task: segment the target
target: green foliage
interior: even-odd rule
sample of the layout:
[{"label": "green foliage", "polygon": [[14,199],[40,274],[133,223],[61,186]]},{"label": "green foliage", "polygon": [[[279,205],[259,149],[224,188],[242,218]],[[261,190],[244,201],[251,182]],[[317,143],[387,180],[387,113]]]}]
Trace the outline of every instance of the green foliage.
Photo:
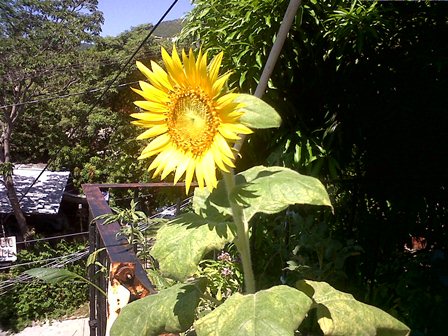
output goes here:
[{"label": "green foliage", "polygon": [[[244,330],[244,334],[257,335],[293,335],[314,305],[311,298],[315,300],[316,307],[327,304],[326,309],[332,311],[332,298],[337,298],[337,291],[325,283],[319,283],[330,292],[331,298],[319,293],[315,296],[310,295],[308,288],[297,290],[288,286],[276,286],[269,289],[243,295],[236,293],[231,295],[211,312],[202,311],[205,315],[194,322],[194,330],[199,335],[233,335]],[[204,198],[204,192],[195,194],[194,202],[197,213],[186,213],[164,226],[159,230],[152,254],[159,262],[162,273],[179,281],[185,281],[198,273],[198,266],[205,264],[200,262],[207,252],[221,248],[226,243],[236,237],[228,232],[235,231],[231,228],[238,225],[237,221],[233,224],[228,223],[229,213],[236,217],[233,206],[230,213],[222,192],[219,187]],[[283,210],[287,204],[312,204],[329,205],[328,195],[321,186],[312,182],[314,178],[306,178],[307,183],[300,184],[301,192],[290,195],[286,198],[275,192],[276,180],[282,187],[304,179],[298,174],[279,167],[256,167],[239,175],[243,179],[227,192],[230,199],[238,199],[245,212],[241,212],[245,218],[250,218],[258,212],[277,213]],[[193,322],[195,312],[199,304],[199,298],[205,291],[204,287],[194,289],[195,298],[185,311],[183,295],[177,293],[185,286],[192,286],[186,282],[164,289],[158,294],[135,302],[126,307],[120,315],[111,330],[111,335],[122,335],[130,330],[137,335],[155,335],[161,332],[176,332],[188,330]],[[382,330],[387,334],[408,335],[409,331],[406,326],[379,309],[368,306],[353,299],[360,308],[360,314],[355,318],[365,319],[366,335],[372,334],[369,328]],[[317,321],[325,335],[332,335],[334,330],[339,334],[348,334],[351,329],[350,323],[336,315],[325,315],[324,321],[322,313],[318,308]],[[208,262],[209,271],[200,270],[213,284],[208,286],[207,292],[215,295],[218,302],[224,297],[219,293],[224,285],[216,275],[216,264]],[[244,195],[240,186],[250,182],[252,192]],[[350,305],[340,307],[340,314],[350,313]],[[254,176],[271,177],[271,182],[258,181]],[[258,208],[260,198],[267,204],[266,208]],[[248,281],[243,259],[244,280]],[[244,245],[237,245],[239,253]],[[178,324],[182,318],[187,324]],[[277,170],[287,175],[275,174]],[[143,322],[135,324],[135,318]],[[250,209],[253,203],[256,209]],[[159,309],[151,309],[155,305]],[[237,228],[237,233],[243,232]],[[213,207],[213,211],[206,210]]]},{"label": "green foliage", "polygon": [[[378,306],[402,320],[422,335],[437,335],[445,332],[441,316],[447,315],[447,290],[445,276],[448,270],[446,245],[447,237],[446,222],[448,214],[446,158],[439,154],[446,151],[447,134],[441,126],[448,122],[445,112],[448,62],[445,56],[448,52],[443,33],[447,30],[447,4],[442,2],[383,2],[315,0],[303,2],[283,48],[263,99],[275,107],[282,117],[282,124],[277,131],[259,131],[249,137],[242,150],[238,169],[245,169],[255,164],[286,166],[304,174],[318,177],[328,189],[335,209],[335,216],[322,218],[312,224],[326,229],[319,233],[317,228],[308,233],[317,242],[301,245],[293,256],[281,249],[292,237],[264,219],[263,228],[255,232],[255,260],[262,259],[270,261],[270,267],[254,264],[263,280],[274,267],[278,277],[278,265],[287,260],[293,261],[296,274],[326,278],[325,273],[337,272],[336,281],[328,280],[333,285],[342,287],[368,303]],[[196,0],[194,8],[187,19],[183,37],[202,43],[203,48],[224,49],[224,70],[236,70],[231,78],[236,88],[241,83],[244,92],[254,92],[264,62],[277,32],[288,1],[210,1]],[[428,247],[413,254],[405,252],[403,248],[410,235],[427,238]],[[321,270],[316,253],[320,234],[323,240],[331,239]],[[343,258],[356,248],[364,250],[357,258]],[[278,225],[289,220],[289,216],[275,216]],[[335,267],[343,261],[343,268]]]},{"label": "green foliage", "polygon": [[[53,124],[49,129],[54,131],[54,127],[61,118],[54,117],[53,111],[45,110],[46,103],[38,105],[28,105],[22,104],[34,99],[43,100],[66,93],[76,85],[77,79],[89,66],[86,62],[85,50],[82,46],[93,42],[99,33],[103,15],[97,9],[97,3],[93,0],[84,0],[76,3],[66,0],[56,2],[52,1],[1,1],[0,21],[9,23],[0,25],[0,104],[9,106],[2,108],[0,122],[2,126],[2,138],[12,145],[12,151],[17,151],[17,158],[24,152],[31,152],[32,156],[44,150],[47,141],[59,138],[61,131],[52,133],[51,138],[39,139],[37,129],[45,129],[43,124],[51,116]],[[73,98],[65,102],[73,117],[73,110],[79,110],[83,106],[70,104]],[[16,134],[22,134],[22,124],[29,132],[15,140],[14,128],[18,127]],[[61,103],[62,111],[67,111]]]},{"label": "green foliage", "polygon": [[[257,213],[264,213],[271,214],[276,213],[285,209],[290,205],[295,204],[307,204],[331,206],[331,202],[325,189],[321,182],[315,178],[303,175],[284,167],[270,167],[256,166],[236,175],[236,186],[230,198],[242,206],[245,217],[248,221]],[[202,216],[214,218],[220,214],[231,215],[231,209],[226,194],[226,189],[223,181],[217,184],[219,185],[212,195],[205,190],[196,192],[193,204],[196,212]]]},{"label": "green foliage", "polygon": [[[62,284],[49,284],[36,280],[24,283],[15,283],[12,288],[2,294],[0,304],[0,324],[3,329],[7,329],[18,330],[22,329],[34,321],[50,318],[57,318],[69,314],[81,305],[87,301],[88,294],[86,282],[74,281]],[[63,241],[54,246],[50,246],[47,242],[42,244],[38,243],[31,247],[25,250],[21,250],[18,254],[17,264],[39,261],[76,252],[85,248],[84,244],[67,243]],[[83,262],[78,262],[66,266],[68,272],[76,274],[80,276],[85,274],[85,266]],[[3,278],[13,278],[37,264],[29,266],[22,266],[13,268],[9,274]]]},{"label": "green foliage", "polygon": [[347,279],[347,275],[345,271],[346,262],[348,258],[360,255],[363,250],[352,241],[342,242],[334,237],[329,231],[328,222],[328,218],[320,221],[311,214],[305,217],[301,216],[299,211],[296,212],[290,211],[281,219],[287,221],[290,227],[288,229],[290,233],[295,232],[290,236],[289,247],[291,249],[289,257],[292,258],[287,261],[288,266],[286,269],[290,271],[288,278],[292,278],[296,277],[313,280],[330,282],[333,284],[343,285]]},{"label": "green foliage", "polygon": [[213,299],[212,302],[208,302],[208,305],[215,306],[216,301],[219,303],[233,294],[242,291],[243,276],[239,265],[235,259],[230,253],[222,251],[215,259],[205,259],[200,262],[198,273],[200,277],[204,277],[207,281],[206,293]]},{"label": "green foliage", "polygon": [[118,222],[121,226],[130,225],[134,227],[140,223],[148,223],[148,218],[146,214],[142,211],[137,210],[138,203],[132,199],[130,203],[129,209],[122,209],[119,207],[110,207],[113,212],[112,214],[107,214],[101,215],[95,218],[94,222],[101,219],[104,226],[113,222]]},{"label": "green foliage", "polygon": [[287,5],[285,1],[268,0],[264,1],[246,1],[230,0],[224,1],[214,0],[210,1],[200,0],[195,0],[193,9],[187,16],[186,23],[181,36],[195,42],[200,41],[205,47],[223,51],[228,57],[224,59],[223,68],[235,70],[231,81],[235,83],[245,92],[252,92],[260,76],[262,67],[266,60],[273,41],[274,35],[280,24],[282,16]]},{"label": "green foliage", "polygon": [[[301,285],[298,289],[284,285],[276,286],[270,283],[269,289],[257,291],[253,270],[250,245],[251,225],[250,220],[257,214],[277,214],[292,205],[308,205],[332,207],[327,191],[318,179],[300,174],[288,168],[256,166],[236,175],[232,172],[222,172],[223,178],[212,191],[202,190],[196,191],[193,200],[193,213],[186,213],[159,229],[152,253],[159,263],[162,274],[182,283],[164,289],[158,294],[131,304],[124,309],[112,326],[111,335],[122,335],[132,329],[132,333],[138,335],[185,331],[193,324],[194,332],[198,335],[233,335],[241,333],[252,335],[294,335],[307,316],[311,316],[311,310],[317,308],[316,321],[325,335],[340,334],[351,334],[351,325],[349,320],[341,318],[345,313],[351,314],[351,305],[342,304],[338,313],[333,315],[332,299],[339,301],[341,293],[325,283],[317,283],[316,296]],[[185,286],[192,286],[187,281],[196,277],[202,260],[208,252],[221,249],[228,242],[233,242],[240,256],[244,277],[245,295],[234,293],[211,312],[197,307],[206,288],[195,288],[194,298],[185,310],[184,297],[177,292]],[[409,329],[400,322],[378,308],[370,307],[353,299],[361,310],[356,319],[366,319],[360,329],[367,335],[380,331],[386,334],[409,335]],[[248,122],[260,127],[279,126],[279,122],[274,121],[272,125],[260,116],[267,110],[258,99],[245,99],[249,113]],[[207,273],[209,279],[216,283],[216,273],[212,270]],[[221,284],[215,283],[208,288],[209,293]],[[196,309],[203,315],[194,322]],[[327,289],[322,296],[318,289]],[[324,311],[330,314],[323,314],[321,307],[325,307]],[[186,324],[179,323],[182,319]],[[317,256],[322,258],[322,253]]]},{"label": "green foliage", "polygon": [[14,164],[10,162],[5,162],[7,163],[0,163],[0,175],[2,178],[2,180],[4,176],[12,176],[14,165]]},{"label": "green foliage", "polygon": [[[4,22],[12,22],[28,11],[35,14],[22,20],[24,25],[10,25],[19,31],[14,33],[7,31],[9,25],[1,26],[6,31],[2,34],[0,77],[0,105],[22,102],[12,101],[14,89],[27,90],[23,95],[19,92],[15,95],[25,101],[36,100],[40,102],[17,106],[17,115],[8,119],[15,120],[14,131],[11,141],[11,151],[14,162],[45,162],[52,159],[51,169],[71,171],[75,187],[80,187],[82,183],[145,181],[149,180],[144,163],[136,159],[143,146],[135,140],[137,133],[135,127],[129,123],[129,116],[134,110],[132,102],[136,97],[130,89],[130,84],[144,79],[131,63],[120,75],[99,102],[96,101],[148,33],[147,25],[141,25],[116,37],[101,38],[97,36],[102,18],[97,9],[97,2],[85,0],[78,3],[73,10],[74,2],[66,1],[56,2],[50,1],[44,5],[37,1],[3,5],[1,14],[7,16]],[[150,39],[135,57],[146,64],[151,60],[160,58],[160,44],[167,43],[168,39],[154,41]],[[39,35],[36,39],[14,38],[15,34],[29,36]],[[47,45],[54,38],[58,43]],[[78,10],[83,12],[80,19]]]},{"label": "green foliage", "polygon": [[[188,213],[181,216],[159,230],[152,254],[159,261],[162,272],[166,275],[180,281],[184,280],[196,272],[198,263],[209,251],[222,249],[226,243],[233,241],[234,237],[234,227],[229,220],[231,210],[227,198],[223,181],[218,183],[218,187],[211,195],[207,190],[196,191],[193,203],[196,213]],[[307,204],[330,205],[326,191],[318,180],[281,167],[255,167],[236,176],[237,183],[232,196],[238,203],[242,205],[245,218],[249,221],[256,212],[275,213],[284,209],[291,204]],[[182,263],[176,262],[183,259]]]}]

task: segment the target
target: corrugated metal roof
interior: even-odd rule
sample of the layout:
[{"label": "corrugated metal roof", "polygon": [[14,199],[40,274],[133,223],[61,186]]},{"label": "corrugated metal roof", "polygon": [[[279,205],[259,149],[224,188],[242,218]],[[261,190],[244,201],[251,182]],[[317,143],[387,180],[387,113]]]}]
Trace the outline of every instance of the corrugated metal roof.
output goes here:
[{"label": "corrugated metal roof", "polygon": [[[59,209],[62,198],[67,182],[69,176],[69,172],[57,172],[45,171],[34,184],[21,202],[22,210],[27,214],[57,214]],[[13,174],[14,184],[19,200],[32,184],[42,171],[42,169],[35,166],[24,166],[16,165]],[[0,184],[0,213],[8,213],[13,212],[7,196],[6,189],[2,182]]]}]

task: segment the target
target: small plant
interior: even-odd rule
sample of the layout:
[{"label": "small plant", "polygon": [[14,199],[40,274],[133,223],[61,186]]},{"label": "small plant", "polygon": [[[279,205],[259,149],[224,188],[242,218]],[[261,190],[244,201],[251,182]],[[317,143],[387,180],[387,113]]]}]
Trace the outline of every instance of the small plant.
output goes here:
[{"label": "small plant", "polygon": [[214,259],[208,259],[202,260],[199,264],[199,277],[206,277],[208,285],[205,292],[212,298],[215,299],[218,304],[220,304],[226,299],[235,293],[241,292],[242,290],[243,279],[239,264],[236,262],[235,258],[228,252],[223,251]]},{"label": "small plant", "polygon": [[127,210],[116,206],[111,208],[113,213],[101,215],[92,220],[95,221],[99,219],[103,219],[103,225],[107,225],[113,222],[118,222],[121,226],[119,234],[125,236],[129,243],[130,244],[136,246],[136,252],[138,257],[142,260],[152,259],[149,253],[149,240],[154,237],[158,228],[167,222],[167,220],[163,218],[150,218],[142,211],[138,210],[138,203],[131,199],[130,206]]}]

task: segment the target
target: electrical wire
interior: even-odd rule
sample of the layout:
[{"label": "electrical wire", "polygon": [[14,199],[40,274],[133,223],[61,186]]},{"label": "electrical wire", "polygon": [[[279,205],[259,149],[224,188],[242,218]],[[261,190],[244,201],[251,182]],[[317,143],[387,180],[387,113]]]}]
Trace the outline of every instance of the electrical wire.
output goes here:
[{"label": "electrical wire", "polygon": [[[30,265],[42,263],[47,262],[47,263],[40,267],[51,268],[60,268],[84,258],[89,254],[88,249],[84,250],[80,251],[58,257],[35,261],[21,264],[13,265],[15,267],[26,265]],[[32,276],[22,273],[16,277],[0,282],[0,295],[6,293],[13,286],[19,283],[23,283],[28,282],[34,278]],[[0,268],[1,269],[7,269],[5,268]]]},{"label": "electrical wire", "polygon": [[52,262],[63,260],[67,258],[67,259],[71,257],[75,257],[75,261],[81,259],[84,255],[88,254],[88,249],[84,249],[84,250],[72,253],[72,254],[65,255],[51,258],[47,258],[45,259],[32,261],[18,264],[16,264],[0,267],[0,270],[4,270],[8,269],[37,264],[48,262],[47,266],[52,264]]},{"label": "electrical wire", "polygon": [[[20,267],[45,263],[39,267],[52,268],[61,268],[69,264],[84,258],[89,254],[88,248],[66,255],[56,257],[33,261],[1,267],[0,266],[0,271]],[[188,197],[178,204],[173,204],[164,208],[164,209],[148,217],[150,219],[163,218],[167,216],[170,217],[179,209],[183,209],[191,203],[193,197]],[[22,273],[17,277],[0,282],[0,296],[6,292],[13,286],[18,283],[23,283],[28,282],[34,278],[26,274]],[[90,232],[82,232],[80,233],[63,235],[39,239],[32,240],[25,242],[18,242],[17,244],[57,239],[87,234]],[[138,230],[143,231],[147,230],[152,224],[150,223],[142,223],[137,226]],[[122,246],[122,243],[118,243],[105,246],[106,247]]]},{"label": "electrical wire", "polygon": [[[0,106],[0,109],[4,109],[9,107],[16,106],[26,105],[39,103],[45,101],[49,101],[58,99],[62,99],[74,96],[80,95],[97,92],[102,90],[107,87],[103,87],[99,88],[95,88],[80,92],[70,93],[62,95],[47,97],[42,98],[23,102],[15,104],[11,104]],[[138,83],[138,81],[132,81],[134,82],[130,82],[121,84],[114,86],[117,88],[123,87],[131,85]]]},{"label": "electrical wire", "polygon": [[58,236],[54,236],[45,238],[41,238],[32,240],[28,240],[25,242],[26,241],[17,242],[16,245],[23,244],[32,243],[41,241],[45,241],[70,237],[82,235],[85,235],[89,233],[90,232],[86,231],[84,232],[62,235]]}]

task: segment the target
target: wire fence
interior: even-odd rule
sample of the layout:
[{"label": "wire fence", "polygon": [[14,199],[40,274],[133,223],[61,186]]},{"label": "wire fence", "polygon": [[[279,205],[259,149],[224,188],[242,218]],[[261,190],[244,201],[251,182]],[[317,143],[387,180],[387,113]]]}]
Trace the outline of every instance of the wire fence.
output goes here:
[{"label": "wire fence", "polygon": [[[191,204],[192,197],[189,197],[178,202],[178,203],[163,207],[156,213],[147,217],[150,221],[138,223],[135,227],[138,231],[143,233],[144,237],[144,241],[135,245],[135,249],[141,252],[141,257],[142,265],[147,267],[150,263],[147,252],[150,247],[152,242],[148,232],[154,222],[151,221],[157,219],[171,219]],[[0,271],[4,271],[15,268],[29,266],[51,268],[61,268],[87,257],[89,253],[88,248],[86,248],[80,251],[65,255],[33,261],[5,266],[0,267]],[[14,285],[30,282],[33,278],[27,274],[21,273],[20,275],[0,282],[0,296],[12,289]],[[65,238],[83,235],[86,235],[90,232],[81,232],[79,233],[69,234],[31,240],[26,242],[18,242],[17,244],[31,243]]]},{"label": "wire fence", "polygon": [[[2,270],[9,268],[36,265],[34,266],[49,268],[62,268],[69,264],[73,263],[87,257],[88,253],[88,249],[86,247],[85,249],[69,254],[56,257],[19,264],[14,265],[0,268]],[[8,291],[12,289],[14,285],[26,283],[32,280],[34,278],[26,274],[22,273],[15,277],[0,282],[0,296],[4,294]]]}]

